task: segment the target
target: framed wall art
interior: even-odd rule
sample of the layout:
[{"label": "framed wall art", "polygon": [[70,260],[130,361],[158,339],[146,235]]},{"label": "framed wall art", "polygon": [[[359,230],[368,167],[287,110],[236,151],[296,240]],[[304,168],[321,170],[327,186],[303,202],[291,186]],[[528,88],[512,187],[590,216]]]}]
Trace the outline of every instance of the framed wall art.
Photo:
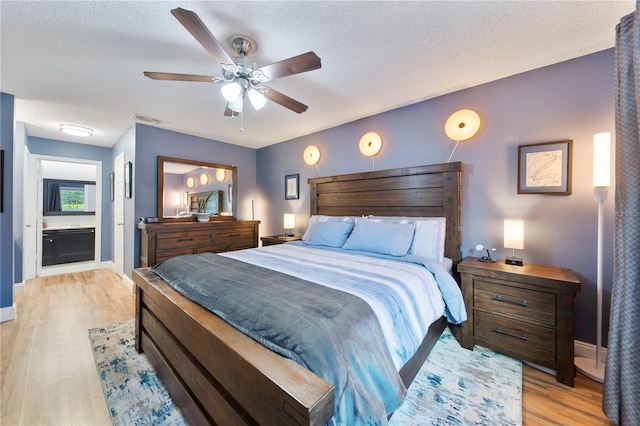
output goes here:
[{"label": "framed wall art", "polygon": [[0,150],[0,212],[3,212],[4,186],[4,150]]},{"label": "framed wall art", "polygon": [[115,178],[114,171],[109,174],[109,187],[110,201],[114,201],[115,180]]},{"label": "framed wall art", "polygon": [[290,200],[299,199],[299,174],[294,174],[290,175],[285,175],[285,200]]},{"label": "framed wall art", "polygon": [[128,161],[125,165],[124,183],[125,185],[125,197],[128,198],[132,198],[132,163]]},{"label": "framed wall art", "polygon": [[572,158],[572,140],[518,146],[518,194],[538,194],[567,195],[571,194]]}]

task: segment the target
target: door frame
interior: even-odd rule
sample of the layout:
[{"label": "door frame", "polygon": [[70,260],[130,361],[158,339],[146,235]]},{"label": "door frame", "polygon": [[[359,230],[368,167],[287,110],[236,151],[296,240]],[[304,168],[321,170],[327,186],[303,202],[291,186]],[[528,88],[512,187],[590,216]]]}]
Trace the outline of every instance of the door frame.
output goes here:
[{"label": "door frame", "polygon": [[[36,162],[27,162],[28,173],[34,173],[37,177],[37,188],[29,188],[25,186],[25,193],[36,193],[36,198],[29,197],[29,202],[24,204],[30,206],[34,203],[38,213],[35,218],[36,234],[36,253],[24,253],[23,256],[35,256],[36,260],[36,267],[35,276],[44,276],[56,274],[101,268],[102,224],[102,205],[103,201],[102,186],[102,161],[37,154],[27,154],[35,158]],[[54,268],[49,268],[43,273],[41,261],[42,245],[42,231],[43,209],[42,204],[43,194],[41,164],[42,160],[94,165],[96,168],[96,174],[95,178],[96,186],[95,240],[95,257],[93,267],[88,267],[87,264],[63,266]],[[22,271],[25,277],[32,275],[30,271]],[[26,226],[27,215],[23,211],[23,219]],[[34,164],[36,164],[36,170],[31,170]],[[23,238],[27,238],[26,232]]]}]

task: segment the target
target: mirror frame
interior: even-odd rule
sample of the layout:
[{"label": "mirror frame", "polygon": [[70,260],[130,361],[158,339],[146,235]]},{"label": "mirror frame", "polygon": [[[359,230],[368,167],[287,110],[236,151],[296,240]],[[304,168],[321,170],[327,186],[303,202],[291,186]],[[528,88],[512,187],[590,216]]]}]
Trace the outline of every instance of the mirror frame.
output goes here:
[{"label": "mirror frame", "polygon": [[157,161],[157,215],[159,222],[193,222],[198,220],[195,216],[189,217],[163,217],[164,205],[164,162],[187,164],[201,167],[216,168],[222,168],[231,171],[232,179],[232,216],[219,216],[211,217],[209,221],[235,220],[237,213],[237,167],[233,165],[226,165],[222,164],[205,162],[198,160],[194,160],[171,157],[163,156],[158,156]]}]

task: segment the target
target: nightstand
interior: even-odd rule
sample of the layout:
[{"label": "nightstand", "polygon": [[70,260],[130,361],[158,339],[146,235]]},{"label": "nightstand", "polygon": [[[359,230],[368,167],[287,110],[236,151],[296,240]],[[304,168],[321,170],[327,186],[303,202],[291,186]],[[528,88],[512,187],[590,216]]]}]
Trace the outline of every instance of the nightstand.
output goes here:
[{"label": "nightstand", "polygon": [[302,237],[297,235],[292,236],[276,235],[271,236],[265,236],[261,237],[262,247],[266,246],[285,243],[286,242],[294,241],[298,241],[302,239]]},{"label": "nightstand", "polygon": [[474,344],[489,348],[506,355],[540,365],[555,370],[558,382],[573,386],[575,373],[574,358],[574,302],[576,294],[580,289],[580,282],[571,269],[528,264],[522,266],[506,265],[503,259],[492,263],[484,263],[475,258],[466,258],[456,266],[461,278],[462,291],[469,319],[461,324],[462,346],[471,350]]}]

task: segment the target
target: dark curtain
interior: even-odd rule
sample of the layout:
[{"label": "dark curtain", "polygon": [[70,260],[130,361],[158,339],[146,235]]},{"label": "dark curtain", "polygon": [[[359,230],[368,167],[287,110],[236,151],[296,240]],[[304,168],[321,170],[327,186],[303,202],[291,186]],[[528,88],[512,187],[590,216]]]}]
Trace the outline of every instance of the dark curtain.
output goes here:
[{"label": "dark curtain", "polygon": [[48,190],[48,211],[55,212],[62,211],[62,207],[60,193],[60,189],[59,184],[55,183],[50,183]]},{"label": "dark curtain", "polygon": [[616,29],[615,63],[616,133],[616,161],[614,271],[610,315],[609,334],[603,393],[603,410],[610,419],[620,425],[640,425],[640,164],[640,54],[640,25],[637,13],[640,2],[636,2],[636,12],[622,18]]}]

